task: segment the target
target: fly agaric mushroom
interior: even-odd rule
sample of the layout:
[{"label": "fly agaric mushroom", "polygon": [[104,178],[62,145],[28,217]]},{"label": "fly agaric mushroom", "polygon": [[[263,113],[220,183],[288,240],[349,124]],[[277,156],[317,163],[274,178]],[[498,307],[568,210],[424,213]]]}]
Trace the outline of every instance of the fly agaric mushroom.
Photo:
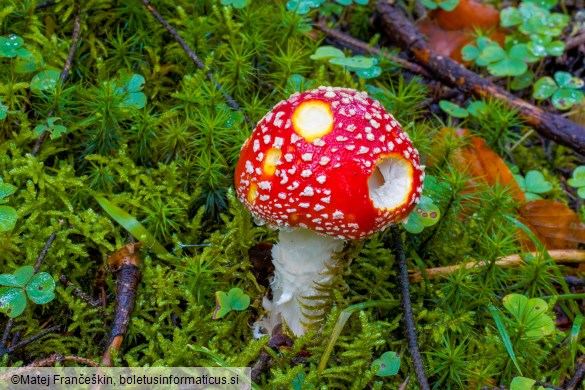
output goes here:
[{"label": "fly agaric mushroom", "polygon": [[249,208],[255,218],[279,230],[279,243],[271,250],[276,273],[272,282],[273,302],[265,298],[264,307],[273,313],[266,323],[274,324],[282,318],[295,335],[304,334],[307,321],[301,305],[303,298],[317,295],[314,283],[323,284],[331,278],[325,271],[335,266],[332,256],[342,250],[345,240],[363,239],[405,219],[420,199],[424,176],[423,167],[419,163],[418,152],[393,116],[386,112],[379,102],[368,97],[366,93],[348,89],[323,86],[303,93],[295,93],[287,100],[279,103],[261,119],[250,138],[243,145],[235,174],[236,193],[241,202]]}]

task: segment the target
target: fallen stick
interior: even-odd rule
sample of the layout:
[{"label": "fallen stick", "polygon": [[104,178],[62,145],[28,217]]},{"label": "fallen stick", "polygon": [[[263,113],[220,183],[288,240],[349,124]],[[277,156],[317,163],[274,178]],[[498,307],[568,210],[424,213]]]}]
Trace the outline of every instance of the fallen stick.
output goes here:
[{"label": "fallen stick", "polygon": [[[462,269],[480,268],[489,264],[485,261],[473,261],[469,262],[446,266],[426,269],[425,271],[429,279],[434,279],[438,277],[450,274]],[[572,264],[585,263],[585,250],[549,250],[548,253],[553,260],[558,264]],[[504,257],[493,263],[498,266],[509,267],[519,266],[525,262],[522,256],[530,255],[537,256],[540,252],[530,252],[522,255],[516,254]],[[424,278],[420,270],[409,270],[409,275],[411,283],[416,283],[421,282]]]},{"label": "fallen stick", "polygon": [[130,315],[134,307],[137,287],[140,277],[140,273],[138,267],[140,260],[138,255],[142,242],[128,244],[114,252],[107,260],[108,265],[111,271],[116,274],[116,304],[114,317],[108,345],[101,360],[101,364],[107,367],[111,367],[113,363],[112,358],[112,351],[118,352],[127,330],[128,325],[130,321]]},{"label": "fallen stick", "polygon": [[408,350],[412,358],[415,373],[419,386],[423,390],[430,390],[428,380],[425,374],[424,367],[417,340],[416,330],[410,297],[410,290],[408,272],[405,254],[400,229],[397,225],[390,226],[393,248],[398,268],[398,277],[401,295],[401,305],[403,309],[403,320],[406,327],[405,331],[408,339]]},{"label": "fallen stick", "polygon": [[388,0],[378,0],[377,9],[383,26],[388,36],[395,41],[405,50],[413,54],[417,61],[439,80],[445,84],[480,98],[492,97],[504,101],[511,107],[518,110],[520,116],[540,134],[585,155],[585,127],[580,126],[561,116],[546,112],[519,98],[497,86],[449,58],[434,53],[425,38],[416,27],[397,6],[392,5]]}]

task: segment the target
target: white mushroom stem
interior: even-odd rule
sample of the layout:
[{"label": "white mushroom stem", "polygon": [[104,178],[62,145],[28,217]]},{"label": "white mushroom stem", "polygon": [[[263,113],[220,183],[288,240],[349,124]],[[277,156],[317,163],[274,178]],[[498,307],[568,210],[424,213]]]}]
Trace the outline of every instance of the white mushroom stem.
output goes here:
[{"label": "white mushroom stem", "polygon": [[273,300],[264,299],[264,307],[271,312],[268,318],[263,321],[268,328],[274,327],[281,317],[296,336],[305,334],[306,329],[303,323],[308,322],[304,314],[305,309],[301,307],[300,302],[305,302],[303,298],[317,295],[314,283],[326,283],[331,280],[331,275],[327,274],[328,267],[335,267],[332,256],[343,249],[344,240],[318,234],[306,229],[297,228],[291,231],[279,230],[279,243],[273,247],[272,252],[273,263],[275,268],[274,278],[271,284],[273,296]]}]

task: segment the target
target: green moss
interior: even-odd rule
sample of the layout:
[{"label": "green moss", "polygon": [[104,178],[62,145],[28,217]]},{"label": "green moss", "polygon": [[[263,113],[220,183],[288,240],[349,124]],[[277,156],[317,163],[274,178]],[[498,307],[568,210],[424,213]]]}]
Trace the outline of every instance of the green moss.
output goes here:
[{"label": "green moss", "polygon": [[[341,310],[354,303],[399,299],[393,255],[384,245],[384,233],[347,247],[332,283],[320,289],[323,311],[307,335],[295,339],[293,347],[276,352],[266,347],[267,338],[252,341],[252,325],[265,313],[261,303],[267,291],[254,277],[248,250],[261,241],[275,242],[275,231],[254,225],[250,213],[236,201],[231,179],[241,146],[255,123],[276,103],[292,94],[321,84],[360,88],[381,101],[405,125],[431,174],[443,187],[424,190],[441,209],[441,222],[418,235],[404,234],[411,268],[450,265],[476,259],[489,261],[520,251],[513,222],[516,204],[506,188],[484,186],[472,194],[463,189],[471,177],[454,163],[453,155],[467,142],[451,134],[442,138],[444,122],[428,113],[429,90],[422,79],[404,77],[394,65],[382,60],[384,75],[367,82],[342,68],[309,59],[322,41],[306,33],[317,10],[305,17],[286,10],[284,1],[254,1],[242,10],[220,5],[218,1],[153,2],[155,7],[179,32],[206,66],[202,71],[138,1],[94,0],[81,4],[82,36],[66,85],[34,95],[27,86],[35,72],[17,73],[16,60],[0,57],[0,97],[11,112],[0,123],[0,179],[19,188],[7,201],[19,213],[16,228],[0,235],[0,269],[10,271],[34,263],[51,233],[57,236],[41,268],[57,280],[62,273],[88,294],[107,298],[106,306],[97,310],[78,297],[73,288],[58,284],[56,300],[45,306],[32,305],[16,320],[14,329],[25,339],[50,324],[63,324],[63,330],[31,344],[1,365],[22,365],[56,352],[99,360],[105,347],[114,309],[115,280],[103,273],[106,257],[129,240],[129,233],[113,221],[93,199],[101,195],[136,218],[173,254],[161,260],[146,248],[141,251],[141,280],[132,319],[115,364],[122,366],[205,366],[221,364],[252,367],[263,350],[273,357],[272,369],[262,374],[260,387],[289,389],[296,380],[322,388],[397,388],[413,371],[401,322],[401,308],[369,308],[354,314],[343,328],[322,373],[317,368]],[[552,274],[558,267],[538,258],[512,270],[490,266],[456,272],[445,278],[411,286],[420,346],[431,382],[438,388],[456,388],[507,383],[516,372],[486,306],[491,303],[501,308],[501,296],[514,291],[531,297],[554,294]],[[78,1],[63,0],[50,7],[35,10],[35,2],[0,2],[0,36],[16,33],[45,60],[42,68],[62,69],[69,50]],[[487,102],[493,109],[491,116],[469,124],[474,133],[485,137],[494,149],[509,156],[522,172],[539,168],[555,186],[550,198],[567,201],[555,168],[561,161],[576,163],[567,148],[552,147],[553,163],[547,163],[547,151],[521,144],[509,152],[524,130],[515,113],[494,102]],[[529,345],[515,344],[523,374],[538,378],[560,378],[572,370],[567,364],[559,374],[551,363],[569,359],[569,347],[549,339]],[[214,293],[238,287],[251,297],[250,307],[213,321]],[[128,106],[116,86],[121,76],[133,73],[145,76],[146,108]],[[59,138],[46,140],[37,156],[29,154],[36,139],[33,129],[44,122],[51,111],[69,130]],[[368,19],[374,5],[346,8],[339,17],[350,24],[353,35],[372,40]],[[403,363],[396,377],[376,377],[370,363],[389,350],[398,352]],[[240,111],[228,106],[223,93],[230,94],[240,106]],[[220,90],[208,77],[208,72],[221,84]]]}]

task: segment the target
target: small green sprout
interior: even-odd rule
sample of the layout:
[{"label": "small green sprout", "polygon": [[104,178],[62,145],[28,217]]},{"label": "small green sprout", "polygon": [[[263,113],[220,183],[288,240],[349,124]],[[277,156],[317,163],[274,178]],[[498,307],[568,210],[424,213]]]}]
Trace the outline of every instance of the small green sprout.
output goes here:
[{"label": "small green sprout", "polygon": [[231,311],[240,311],[244,310],[248,308],[250,303],[250,297],[244,293],[242,289],[238,288],[232,288],[227,294],[222,291],[218,291],[215,293],[216,303],[216,308],[213,314],[213,319],[217,319],[221,318]]},{"label": "small green sprout", "polygon": [[584,83],[582,79],[573,76],[569,73],[561,71],[557,71],[554,75],[554,79],[548,76],[543,77],[536,82],[534,86],[533,97],[538,100],[542,100],[550,98],[552,103],[557,109],[564,110],[568,110],[574,105],[583,101],[584,94],[582,90]]},{"label": "small green sprout", "polygon": [[489,46],[498,46],[498,44],[486,37],[478,37],[476,41],[476,46],[469,44],[463,47],[461,51],[462,59],[466,61],[473,61],[479,66],[487,66],[488,63],[480,57],[481,53]]},{"label": "small green sprout", "polygon": [[398,373],[400,366],[400,357],[397,352],[389,351],[383,353],[380,358],[373,361],[371,365],[371,370],[375,371],[375,375],[383,377],[388,376],[396,375]]},{"label": "small green sprout", "polygon": [[378,61],[376,58],[372,58],[361,56],[346,57],[342,51],[332,46],[323,46],[318,48],[316,52],[310,58],[314,60],[327,60],[331,64],[344,66],[347,70],[355,72],[360,78],[369,79],[377,77],[382,73],[381,68],[377,66]]},{"label": "small green sprout", "polygon": [[403,222],[403,226],[408,232],[417,234],[423,231],[425,227],[431,226],[437,223],[440,218],[440,209],[433,202],[431,198],[423,195],[413,211],[409,216],[407,222]]},{"label": "small green sprout", "polygon": [[62,119],[58,117],[51,117],[47,119],[46,124],[36,126],[34,130],[38,137],[45,131],[49,131],[51,139],[56,139],[60,137],[64,133],[68,130],[65,126],[56,124],[57,121]]},{"label": "small green sprout", "polygon": [[54,293],[55,283],[51,275],[45,272],[41,272],[36,274],[32,266],[23,266],[15,271],[13,274],[0,274],[0,312],[7,314],[10,318],[14,318],[20,315],[26,307],[27,299],[37,304],[45,304],[54,299],[55,295]]},{"label": "small green sprout", "polygon": [[543,199],[538,194],[543,194],[548,192],[552,190],[553,186],[550,182],[545,179],[544,175],[540,172],[535,170],[531,170],[526,173],[525,177],[519,174],[513,174],[514,178],[517,182],[522,191],[525,192],[526,200],[529,201],[539,199]]},{"label": "small green sprout", "polygon": [[585,199],[585,166],[578,166],[573,172],[572,178],[567,180],[568,185],[577,189],[578,196],[583,199]]},{"label": "small green sprout", "polygon": [[230,5],[237,9],[242,9],[246,7],[246,6],[250,4],[250,0],[222,0],[220,1],[222,5]]},{"label": "small green sprout", "polygon": [[11,34],[7,37],[0,37],[0,58],[5,57],[3,58],[25,57],[30,55],[29,51],[24,47],[24,41],[19,35]]},{"label": "small green sprout", "polygon": [[459,0],[422,0],[421,3],[422,5],[431,10],[436,10],[434,9],[440,8],[448,12],[453,11],[457,6],[459,2]]},{"label": "small green sprout", "polygon": [[13,229],[16,223],[17,219],[17,214],[16,210],[12,207],[8,206],[2,204],[7,202],[6,197],[12,194],[16,191],[16,187],[10,184],[0,182],[0,232],[8,231]]}]

